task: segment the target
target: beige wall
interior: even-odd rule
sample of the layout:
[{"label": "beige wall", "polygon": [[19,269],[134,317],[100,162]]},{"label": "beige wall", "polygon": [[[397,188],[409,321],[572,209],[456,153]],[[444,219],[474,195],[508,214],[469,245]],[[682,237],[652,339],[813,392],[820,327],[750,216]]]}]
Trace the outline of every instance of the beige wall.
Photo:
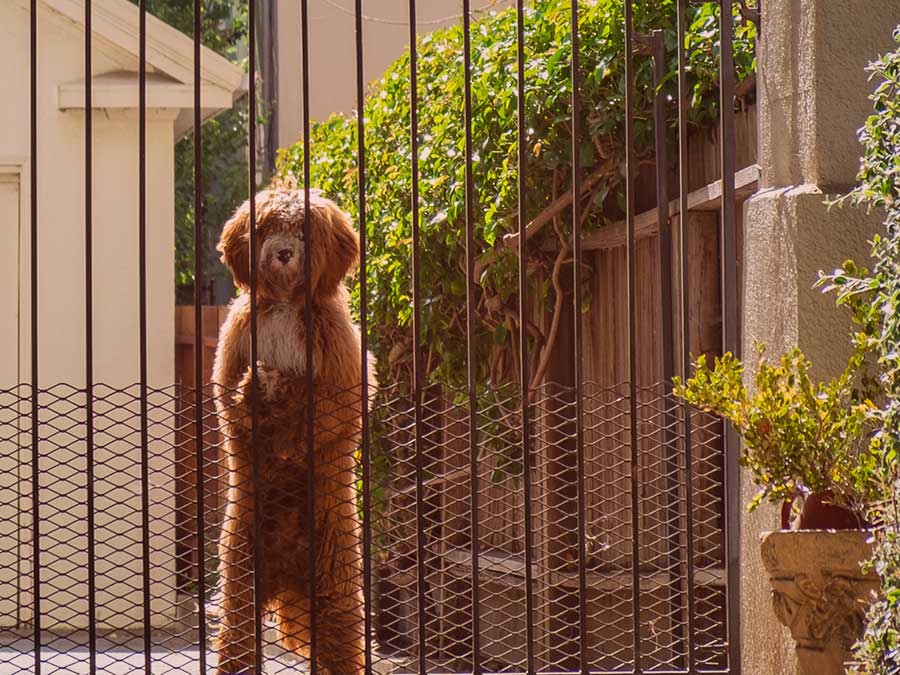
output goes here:
[{"label": "beige wall", "polygon": [[[57,85],[83,78],[83,30],[42,7],[39,25],[38,271],[39,381],[42,388],[65,382],[42,397],[41,457],[42,609],[44,626],[86,626],[86,483],[84,397],[71,389],[85,383],[84,206],[84,111],[61,112],[57,106]],[[94,374],[98,397],[139,381],[138,228],[138,132],[136,111],[93,112]],[[138,390],[133,386],[127,391],[96,402],[96,475],[98,604],[100,623],[116,627],[141,623],[140,462]],[[30,380],[30,315],[29,114],[28,15],[15,2],[0,2],[0,78],[8,104],[0,106],[0,163],[7,174],[19,173],[21,192],[20,228],[3,227],[1,247],[19,247],[19,307],[18,372],[8,364],[0,374],[0,389]],[[150,111],[147,129],[147,195],[148,379],[151,387],[172,387],[174,376],[173,181],[174,111]],[[154,623],[165,623],[174,610],[173,502],[170,488],[173,469],[172,400],[155,395],[150,404],[161,404],[151,415],[161,423],[151,429],[152,570]],[[27,400],[23,402],[19,443],[10,440],[0,447],[0,519],[4,524],[0,546],[0,567],[24,555],[19,565],[21,590],[30,587],[30,520],[16,506],[29,510],[30,442]],[[95,39],[94,67],[97,74],[123,68],[116,52]],[[16,597],[15,578],[1,577],[0,598]],[[17,617],[1,607],[0,624],[7,624]],[[3,324],[5,341],[17,327]],[[7,430],[15,421],[0,419]],[[23,597],[27,620],[29,598]]]},{"label": "beige wall", "polygon": [[[354,0],[311,0],[309,4],[310,118],[321,121],[334,112],[349,112],[356,107],[356,58]],[[299,3],[294,0],[277,0],[279,80],[278,85],[278,146],[283,147],[292,144],[302,136],[302,83]],[[389,64],[409,45],[408,0],[379,0],[379,2],[363,2],[364,77],[367,83],[379,78]],[[443,0],[417,0],[417,31],[421,34],[461,21],[461,2]],[[510,0],[472,0],[471,6],[474,11],[490,7],[499,8],[512,4]]]}]

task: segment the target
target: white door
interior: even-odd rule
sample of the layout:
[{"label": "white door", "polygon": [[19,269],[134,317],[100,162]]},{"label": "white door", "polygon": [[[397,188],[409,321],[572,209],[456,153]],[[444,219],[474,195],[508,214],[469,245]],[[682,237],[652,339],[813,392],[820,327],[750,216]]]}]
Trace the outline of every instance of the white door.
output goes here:
[{"label": "white door", "polygon": [[27,449],[20,447],[23,436],[20,432],[23,411],[27,414],[27,391],[17,388],[19,380],[19,276],[20,230],[20,173],[0,173],[0,627],[14,626],[30,619],[30,540],[28,514]]}]

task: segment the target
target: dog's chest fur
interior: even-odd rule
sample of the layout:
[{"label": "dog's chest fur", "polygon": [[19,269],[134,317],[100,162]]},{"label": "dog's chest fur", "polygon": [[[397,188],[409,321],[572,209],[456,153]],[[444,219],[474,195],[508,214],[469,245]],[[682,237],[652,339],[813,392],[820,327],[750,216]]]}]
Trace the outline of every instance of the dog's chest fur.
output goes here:
[{"label": "dog's chest fur", "polygon": [[[306,373],[306,350],[304,337],[305,327],[303,307],[288,303],[278,303],[261,309],[257,316],[257,360],[266,366],[277,369],[286,374],[301,375]],[[241,342],[241,360],[249,366],[251,349],[250,330],[248,321]]]}]

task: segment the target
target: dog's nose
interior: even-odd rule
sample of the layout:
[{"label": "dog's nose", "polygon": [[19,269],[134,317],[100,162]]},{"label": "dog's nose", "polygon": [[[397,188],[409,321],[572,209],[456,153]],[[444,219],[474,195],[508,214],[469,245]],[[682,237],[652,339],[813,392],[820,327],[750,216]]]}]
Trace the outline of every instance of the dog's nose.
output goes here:
[{"label": "dog's nose", "polygon": [[293,254],[292,249],[286,248],[278,251],[277,256],[281,263],[285,264],[289,262]]}]

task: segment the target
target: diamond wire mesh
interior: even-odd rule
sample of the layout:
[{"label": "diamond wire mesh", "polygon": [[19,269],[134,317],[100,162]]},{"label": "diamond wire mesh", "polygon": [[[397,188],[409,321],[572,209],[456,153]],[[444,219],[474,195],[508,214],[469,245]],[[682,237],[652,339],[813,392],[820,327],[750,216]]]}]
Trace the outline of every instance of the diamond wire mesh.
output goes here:
[{"label": "diamond wire mesh", "polygon": [[[686,671],[688,640],[694,640],[703,671],[725,669],[723,538],[724,521],[721,488],[721,430],[718,420],[693,412],[694,557],[689,564],[685,521],[686,488],[682,408],[658,386],[639,390],[640,464],[640,569],[642,668],[648,671]],[[632,615],[629,431],[627,388],[585,386],[586,545],[588,633],[586,637],[591,671],[631,671],[634,622]],[[533,585],[536,664],[541,671],[579,670],[576,451],[574,444],[574,390],[545,385],[533,403],[535,449],[532,474],[534,556]],[[433,434],[434,408],[443,408],[439,470],[426,481],[426,500],[432,515],[427,546],[429,626],[437,626],[426,641],[433,672],[468,672],[472,666],[472,570],[468,409],[463,391],[432,392],[428,418]],[[479,629],[482,662],[488,670],[519,672],[525,669],[524,560],[521,466],[502,453],[519,449],[522,440],[515,422],[500,431],[479,412],[479,566],[481,621]],[[411,454],[394,466],[390,474],[397,487],[385,527],[383,561],[393,582],[383,581],[380,612],[389,601],[395,608],[383,625],[382,647],[410,658],[417,650],[416,592]],[[688,636],[687,564],[694,565],[694,634]],[[508,395],[497,402],[515,412],[518,396]],[[408,430],[413,408],[407,401],[404,413]],[[501,442],[491,455],[484,450],[495,439]],[[435,454],[429,454],[427,467],[435,466]]]},{"label": "diamond wire mesh", "polygon": [[[580,670],[577,490],[574,389],[546,384],[532,398],[532,523],[524,523],[519,395],[511,389],[477,398],[477,453],[479,626],[472,626],[473,567],[468,399],[465,392],[431,387],[424,392],[422,426],[424,578],[418,576],[413,396],[398,387],[379,390],[370,413],[370,512],[361,514],[359,453],[342,473],[334,473],[321,495],[325,523],[365,521],[371,533],[372,604],[368,609],[375,648],[368,657],[375,672],[415,673],[423,644],[429,672],[471,672],[473,631],[478,631],[482,667],[488,672],[523,672],[528,648],[525,637],[524,531],[530,526],[533,540],[534,656],[539,672]],[[627,387],[584,386],[584,414],[587,650],[591,672],[628,672],[633,669],[632,540],[639,539],[641,667],[646,671],[685,671],[688,640],[693,640],[701,671],[726,668],[721,422],[698,412],[692,414],[694,532],[692,560],[687,552],[684,423],[681,407],[658,386],[638,389],[640,532],[631,532],[631,486]],[[203,615],[212,638],[222,629],[221,532],[229,501],[227,461],[211,391],[204,390],[204,555],[198,556],[196,435],[193,390],[173,386],[148,390],[151,663],[153,674],[199,672],[198,615]],[[61,383],[39,392],[42,672],[79,674],[89,672],[85,391]],[[95,386],[94,453],[97,673],[144,672],[140,430],[140,387]],[[31,483],[30,386],[0,390],[0,668],[4,674],[34,672]],[[363,650],[361,547],[356,533],[328,554],[341,557],[347,570],[340,592],[318,602],[343,607],[346,659]],[[281,646],[271,612],[263,615],[262,659],[269,674],[306,670],[309,663]],[[693,635],[688,635],[687,566],[693,564]],[[204,651],[208,671],[212,673],[222,650],[211,642]],[[252,565],[245,559],[238,570],[240,583],[252,590]],[[208,593],[202,609],[197,603],[197,578],[202,568]],[[423,596],[425,636],[418,636],[419,593]],[[303,519],[305,509],[294,504],[283,511]],[[324,418],[318,422],[324,434],[337,425]],[[304,644],[309,635],[293,635]]]}]

